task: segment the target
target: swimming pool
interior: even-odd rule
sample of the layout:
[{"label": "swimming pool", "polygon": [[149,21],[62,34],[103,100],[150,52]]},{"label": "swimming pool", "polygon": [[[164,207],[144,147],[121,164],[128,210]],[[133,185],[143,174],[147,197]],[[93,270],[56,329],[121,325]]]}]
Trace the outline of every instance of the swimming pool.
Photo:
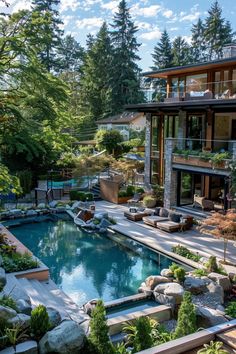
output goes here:
[{"label": "swimming pool", "polygon": [[161,269],[166,268],[172,263],[172,260],[151,250],[120,234],[116,233],[110,236],[95,234],[89,234],[80,229],[72,221],[58,220],[54,222],[50,221],[45,221],[35,224],[26,224],[16,227],[11,230],[14,235],[40,259],[49,267],[51,277],[57,285],[79,305],[85,304],[83,303],[94,298],[101,298],[105,301],[110,301],[114,299],[136,294],[141,283],[148,276],[154,274],[160,274]]}]

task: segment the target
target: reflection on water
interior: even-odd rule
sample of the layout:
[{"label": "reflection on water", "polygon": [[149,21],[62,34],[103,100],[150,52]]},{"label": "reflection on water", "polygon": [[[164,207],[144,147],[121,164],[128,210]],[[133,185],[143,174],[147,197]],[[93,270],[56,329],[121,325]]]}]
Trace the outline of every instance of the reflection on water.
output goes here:
[{"label": "reflection on water", "polygon": [[[104,235],[93,234],[89,234],[77,228],[72,222],[60,220],[56,222],[42,222],[38,224],[30,224],[21,226],[12,230],[16,237],[22,242],[39,258],[49,267],[51,276],[55,283],[60,287],[76,302],[80,305],[93,298],[101,298],[106,301],[137,293],[137,290],[141,283],[147,276],[160,273],[161,268],[168,267],[171,262],[168,258],[161,256],[160,265],[154,260],[159,258],[152,252],[132,241],[132,250],[112,240]],[[115,239],[124,240],[127,245],[127,238],[116,233]]]}]

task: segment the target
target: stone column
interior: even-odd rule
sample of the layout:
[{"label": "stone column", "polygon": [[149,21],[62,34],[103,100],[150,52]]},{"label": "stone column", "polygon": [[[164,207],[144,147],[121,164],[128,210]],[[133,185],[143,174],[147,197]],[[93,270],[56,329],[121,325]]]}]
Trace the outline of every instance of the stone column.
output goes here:
[{"label": "stone column", "polygon": [[151,178],[151,113],[147,113],[146,116],[146,127],[145,146],[145,170],[144,183],[147,188],[151,187],[150,186]]},{"label": "stone column", "polygon": [[181,111],[180,109],[179,114],[179,120],[178,137],[178,149],[185,149],[185,145],[186,131],[186,127],[187,115],[185,111]]},{"label": "stone column", "polygon": [[236,163],[236,141],[232,141],[232,155],[233,161],[235,161]]},{"label": "stone column", "polygon": [[164,195],[164,207],[169,208],[176,205],[177,203],[177,172],[173,171],[172,166],[172,153],[175,146],[175,139],[171,138],[169,138],[165,140],[165,174]]}]

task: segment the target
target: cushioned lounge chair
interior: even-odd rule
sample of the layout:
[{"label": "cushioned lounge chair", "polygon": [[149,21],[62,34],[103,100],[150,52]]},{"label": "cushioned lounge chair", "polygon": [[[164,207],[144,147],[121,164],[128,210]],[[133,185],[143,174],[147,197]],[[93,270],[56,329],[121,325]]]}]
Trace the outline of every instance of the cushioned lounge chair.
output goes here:
[{"label": "cushioned lounge chair", "polygon": [[139,203],[142,199],[142,194],[139,193],[135,193],[133,197],[126,202],[130,205],[131,204],[135,204]]},{"label": "cushioned lounge chair", "polygon": [[168,220],[168,217],[162,217],[154,215],[155,216],[149,216],[143,217],[143,222],[148,225],[155,227],[157,222],[166,221]]},{"label": "cushioned lounge chair", "polygon": [[170,220],[166,220],[166,221],[157,222],[156,224],[156,228],[160,229],[164,231],[170,232],[174,232],[180,230],[181,226],[181,224],[176,222],[174,222]]},{"label": "cushioned lounge chair", "polygon": [[140,221],[145,217],[149,215],[151,215],[152,211],[140,211],[140,212],[138,211],[133,213],[129,211],[125,212],[124,211],[124,216],[128,219],[134,221]]}]

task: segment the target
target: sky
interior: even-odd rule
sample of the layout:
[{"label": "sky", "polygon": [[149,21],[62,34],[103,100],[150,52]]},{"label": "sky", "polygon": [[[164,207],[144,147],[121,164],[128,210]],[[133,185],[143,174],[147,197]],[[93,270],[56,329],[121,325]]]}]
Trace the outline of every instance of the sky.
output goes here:
[{"label": "sky", "polygon": [[[134,23],[138,26],[137,39],[141,45],[139,51],[140,60],[139,64],[142,70],[149,70],[152,65],[152,57],[153,49],[159,40],[163,29],[167,30],[172,40],[179,35],[183,37],[189,42],[191,37],[191,28],[193,23],[196,23],[199,17],[203,19],[207,16],[207,12],[213,2],[208,0],[164,0],[160,1],[152,0],[126,0]],[[64,23],[63,28],[66,34],[72,34],[81,45],[85,47],[86,38],[89,33],[96,34],[104,21],[110,24],[116,11],[119,0],[62,0],[59,9],[61,18]],[[236,31],[236,0],[218,0],[222,8],[224,17],[231,22],[234,31]],[[10,5],[9,11],[11,12],[23,9],[29,9],[31,4],[30,0],[7,0]],[[6,10],[6,6],[0,5],[0,12]]]}]

